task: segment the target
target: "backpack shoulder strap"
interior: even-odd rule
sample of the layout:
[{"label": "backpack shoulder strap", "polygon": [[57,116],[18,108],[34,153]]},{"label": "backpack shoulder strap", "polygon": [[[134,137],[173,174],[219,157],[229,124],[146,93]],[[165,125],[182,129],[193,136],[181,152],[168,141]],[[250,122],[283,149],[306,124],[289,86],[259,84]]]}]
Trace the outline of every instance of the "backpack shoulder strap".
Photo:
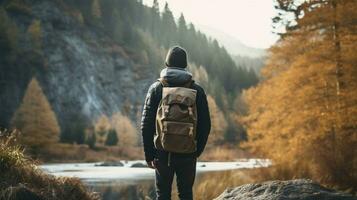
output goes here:
[{"label": "backpack shoulder strap", "polygon": [[183,85],[183,87],[188,88],[192,88],[192,86],[194,82],[194,80],[191,80],[189,81]]},{"label": "backpack shoulder strap", "polygon": [[[169,85],[166,79],[162,78],[160,78],[156,80],[159,81],[163,87],[169,87]],[[191,80],[189,81],[183,85],[183,87],[188,88],[192,88],[192,86],[194,82],[194,80]]]},{"label": "backpack shoulder strap", "polygon": [[164,78],[161,78],[157,79],[161,84],[163,87],[169,87],[169,85],[167,81],[167,80],[164,79]]}]

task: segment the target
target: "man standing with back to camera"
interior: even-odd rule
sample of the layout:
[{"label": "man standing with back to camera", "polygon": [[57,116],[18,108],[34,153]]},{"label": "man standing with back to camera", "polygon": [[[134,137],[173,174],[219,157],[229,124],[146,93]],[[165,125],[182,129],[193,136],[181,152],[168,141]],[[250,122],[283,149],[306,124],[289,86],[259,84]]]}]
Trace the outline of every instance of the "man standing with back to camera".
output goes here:
[{"label": "man standing with back to camera", "polygon": [[185,50],[178,46],[174,46],[168,52],[165,63],[166,68],[161,71],[159,79],[150,86],[145,101],[142,116],[141,128],[144,146],[145,157],[148,167],[155,169],[156,179],[156,194],[158,200],[170,200],[173,179],[175,174],[177,183],[178,193],[180,200],[193,200],[193,195],[192,188],[194,183],[196,170],[196,161],[203,151],[207,142],[208,136],[210,132],[211,124],[207,100],[204,90],[192,80],[192,74],[186,70],[187,64],[187,54]]}]

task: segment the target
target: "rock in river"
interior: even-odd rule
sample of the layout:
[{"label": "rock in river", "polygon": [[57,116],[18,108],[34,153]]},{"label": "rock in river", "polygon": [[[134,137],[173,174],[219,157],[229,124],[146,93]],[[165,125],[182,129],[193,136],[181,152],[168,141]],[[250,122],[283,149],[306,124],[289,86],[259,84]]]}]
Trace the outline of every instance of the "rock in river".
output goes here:
[{"label": "rock in river", "polygon": [[138,162],[133,164],[129,167],[136,168],[145,168],[148,166],[142,163]]},{"label": "rock in river", "polygon": [[105,161],[107,162],[98,163],[100,164],[95,164],[95,166],[118,166],[120,167],[125,165],[120,161]]}]

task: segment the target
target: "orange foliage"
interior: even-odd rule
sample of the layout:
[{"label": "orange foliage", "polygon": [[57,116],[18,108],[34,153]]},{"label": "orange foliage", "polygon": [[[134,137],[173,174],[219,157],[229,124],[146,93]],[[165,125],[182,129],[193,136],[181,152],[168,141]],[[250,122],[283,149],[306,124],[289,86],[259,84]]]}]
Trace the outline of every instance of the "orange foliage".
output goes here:
[{"label": "orange foliage", "polygon": [[354,49],[357,45],[357,37],[351,23],[346,23],[357,19],[357,5],[351,1],[337,1],[337,6],[332,5],[334,1],[326,1],[326,4],[316,5],[298,21],[299,28],[282,39],[270,51],[270,57],[262,73],[265,80],[256,87],[245,92],[244,96],[249,108],[249,113],[243,120],[247,126],[249,141],[246,145],[254,152],[261,156],[271,158],[277,171],[276,178],[285,178],[308,177],[326,184],[336,185],[344,189],[348,188],[357,189],[357,149],[357,69],[355,65],[357,61],[357,56]]},{"label": "orange foliage", "polygon": [[18,109],[15,113],[11,122],[13,128],[19,129],[22,134],[20,138],[20,142],[25,145],[25,147],[29,148],[30,152],[37,155],[40,151],[44,150],[44,152],[54,144],[58,142],[59,140],[60,129],[54,112],[52,111],[51,107],[38,82],[34,77],[29,84],[24,97],[22,103]]},{"label": "orange foliage", "polygon": [[108,131],[113,128],[116,132],[119,140],[118,144],[120,147],[129,146],[133,147],[138,145],[139,139],[137,131],[133,123],[128,117],[124,115],[120,112],[118,112],[114,114],[109,118],[104,115],[100,116],[96,123],[95,124],[95,129],[97,141],[98,145],[102,145],[103,146],[106,139],[108,135]]},{"label": "orange foliage", "polygon": [[208,139],[208,146],[211,146],[215,144],[219,144],[223,142],[224,140],[224,133],[227,127],[227,122],[225,117],[223,113],[217,105],[213,97],[209,95],[207,97],[208,105],[210,110],[211,126],[211,131],[210,135]]}]

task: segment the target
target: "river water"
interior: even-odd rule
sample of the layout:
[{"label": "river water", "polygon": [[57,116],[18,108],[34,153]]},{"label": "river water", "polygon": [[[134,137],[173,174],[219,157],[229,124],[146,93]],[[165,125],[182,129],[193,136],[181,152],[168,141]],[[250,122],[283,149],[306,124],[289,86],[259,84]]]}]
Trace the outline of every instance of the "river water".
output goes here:
[{"label": "river water", "polygon": [[[99,193],[104,200],[113,200],[124,199],[128,200],[145,199],[154,199],[155,197],[154,185],[155,171],[152,169],[145,167],[145,162],[142,160],[137,160],[133,161],[122,161],[114,163],[104,163],[110,166],[103,166],[103,163],[71,163],[48,164],[42,165],[41,168],[51,174],[56,176],[75,177],[80,179],[92,190]],[[197,162],[197,173],[198,179],[201,174],[214,171],[222,171],[240,169],[249,169],[253,168],[266,167],[270,165],[270,161],[261,159],[240,159],[233,162]]]}]

